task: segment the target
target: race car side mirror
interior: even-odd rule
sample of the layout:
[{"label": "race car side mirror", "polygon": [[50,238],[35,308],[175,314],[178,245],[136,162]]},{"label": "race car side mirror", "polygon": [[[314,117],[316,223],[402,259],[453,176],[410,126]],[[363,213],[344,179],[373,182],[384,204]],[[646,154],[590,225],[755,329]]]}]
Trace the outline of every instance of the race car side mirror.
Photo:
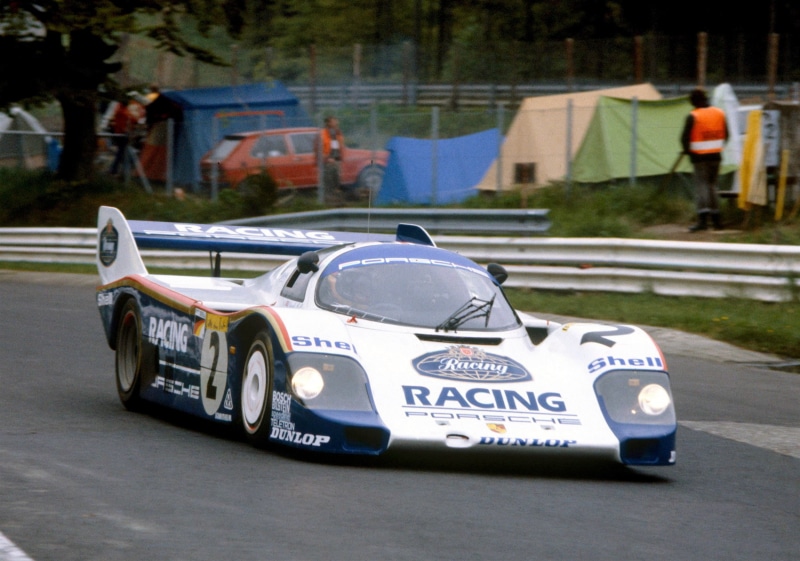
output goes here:
[{"label": "race car side mirror", "polygon": [[498,264],[494,263],[487,264],[487,270],[492,277],[496,280],[498,284],[502,285],[508,278],[508,274],[504,267]]},{"label": "race car side mirror", "polygon": [[314,251],[308,251],[298,256],[297,267],[301,274],[305,274],[311,272],[315,272],[319,270],[318,264],[319,260],[318,254]]}]

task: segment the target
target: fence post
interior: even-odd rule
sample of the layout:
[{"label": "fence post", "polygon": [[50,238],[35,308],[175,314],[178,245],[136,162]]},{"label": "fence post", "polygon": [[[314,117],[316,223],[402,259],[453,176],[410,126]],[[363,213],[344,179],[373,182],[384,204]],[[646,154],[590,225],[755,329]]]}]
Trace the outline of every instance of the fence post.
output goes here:
[{"label": "fence post", "polygon": [[173,153],[174,131],[174,119],[170,118],[167,121],[166,155],[166,187],[167,195],[172,196],[173,192]]},{"label": "fence post", "polygon": [[[321,205],[325,203],[325,185],[324,166],[323,147],[322,130],[321,128],[315,142],[317,143],[315,151],[317,162],[318,183],[317,190],[317,203]],[[324,123],[324,117],[321,115],[317,115],[317,123]]]},{"label": "fence post", "polygon": [[435,206],[437,203],[437,191],[438,187],[437,183],[438,179],[438,146],[439,124],[439,107],[435,105],[432,109],[432,122],[431,129],[432,147],[431,151],[432,163],[432,175],[431,204]]},{"label": "fence post", "polygon": [[566,189],[568,197],[571,193],[572,179],[572,144],[573,100],[571,97],[567,102],[566,129],[566,163]]},{"label": "fence post", "polygon": [[231,44],[231,54],[232,58],[231,69],[231,80],[234,87],[238,85],[239,65],[239,44]]},{"label": "fence post", "polygon": [[20,134],[17,134],[16,137],[18,141],[17,145],[19,150],[19,157],[17,165],[18,168],[23,169],[27,167],[25,146],[24,135]]},{"label": "fence post", "polygon": [[638,116],[638,99],[635,95],[632,99],[631,109],[632,113],[631,140],[631,149],[630,178],[629,182],[631,186],[634,186],[636,182],[637,160]]},{"label": "fence post", "polygon": [[359,43],[354,44],[353,65],[353,88],[352,97],[353,107],[357,109],[359,105],[359,93],[361,78],[362,45]]},{"label": "fence post", "polygon": [[768,75],[768,100],[775,100],[775,94],[776,80],[778,61],[778,52],[779,36],[776,32],[769,35],[768,50],[768,59],[767,63]]},{"label": "fence post", "polygon": [[498,129],[497,144],[496,173],[496,190],[499,195],[503,190],[502,179],[503,178],[502,171],[502,156],[503,136],[504,114],[504,103],[501,102],[497,104],[497,125]]},{"label": "fence post", "polygon": [[705,87],[706,79],[707,55],[707,33],[703,32],[698,33],[697,56],[697,87]]},{"label": "fence post", "polygon": [[273,47],[267,47],[265,51],[265,77],[268,81],[272,79],[272,62],[274,54],[274,50]]},{"label": "fence post", "polygon": [[402,78],[403,83],[402,90],[401,105],[406,106],[409,102],[409,92],[410,70],[411,63],[410,58],[410,45],[408,41],[404,41],[403,46],[402,55],[403,59],[402,66],[403,71]]},{"label": "fence post", "polygon": [[635,83],[639,84],[643,83],[643,37],[639,35],[634,37],[634,69]]},{"label": "fence post", "polygon": [[309,81],[310,79],[310,90],[309,111],[312,115],[316,113],[316,48],[315,44],[311,44],[309,48],[310,60]]},{"label": "fence post", "polygon": [[566,77],[567,81],[567,90],[571,92],[574,88],[574,38],[566,38],[566,63],[567,73]]}]

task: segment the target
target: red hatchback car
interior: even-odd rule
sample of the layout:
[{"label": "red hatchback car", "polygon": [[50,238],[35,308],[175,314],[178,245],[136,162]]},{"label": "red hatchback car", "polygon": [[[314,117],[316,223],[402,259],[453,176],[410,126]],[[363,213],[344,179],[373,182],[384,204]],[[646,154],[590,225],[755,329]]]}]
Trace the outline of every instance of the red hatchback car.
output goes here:
[{"label": "red hatchback car", "polygon": [[[316,148],[321,133],[317,127],[274,129],[228,134],[201,159],[202,182],[210,184],[216,179],[217,185],[237,188],[251,176],[261,174],[266,170],[277,181],[279,188],[309,188],[317,186],[319,173]],[[389,153],[383,150],[365,150],[344,147],[339,181],[344,188],[369,189],[376,194],[382,182]]]}]

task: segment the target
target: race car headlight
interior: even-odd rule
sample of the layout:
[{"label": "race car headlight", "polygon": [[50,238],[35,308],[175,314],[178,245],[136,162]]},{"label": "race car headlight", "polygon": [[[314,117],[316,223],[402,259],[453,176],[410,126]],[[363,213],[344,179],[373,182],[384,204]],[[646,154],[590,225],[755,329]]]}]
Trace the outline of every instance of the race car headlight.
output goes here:
[{"label": "race car headlight", "polygon": [[304,400],[310,400],[316,398],[322,391],[325,384],[322,376],[317,369],[310,367],[305,367],[300,369],[292,375],[291,382],[292,389],[295,395]]},{"label": "race car headlight", "polygon": [[287,374],[288,388],[296,400],[308,409],[321,410],[374,411],[369,392],[369,387],[365,371],[357,361],[350,357],[321,353],[294,352],[287,356],[289,370]]},{"label": "race car headlight", "polygon": [[609,419],[617,423],[634,424],[669,425],[676,423],[676,419],[668,376],[664,371],[624,370],[605,372],[595,382],[595,389],[600,405]]},{"label": "race car headlight", "polygon": [[671,403],[671,397],[665,388],[658,384],[648,384],[639,392],[638,401],[640,409],[647,415],[656,416],[665,412]]}]

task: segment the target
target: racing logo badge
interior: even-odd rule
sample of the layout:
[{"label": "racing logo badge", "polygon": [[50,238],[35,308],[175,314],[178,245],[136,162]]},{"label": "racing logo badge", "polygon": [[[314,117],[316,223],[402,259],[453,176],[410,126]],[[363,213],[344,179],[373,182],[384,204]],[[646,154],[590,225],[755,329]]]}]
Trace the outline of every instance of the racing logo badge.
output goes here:
[{"label": "racing logo badge", "polygon": [[492,431],[499,434],[505,434],[507,431],[505,425],[496,423],[487,423],[487,427]]},{"label": "racing logo badge", "polygon": [[426,354],[412,361],[413,366],[421,375],[439,378],[478,382],[517,382],[533,380],[531,374],[520,364],[510,358],[488,353],[476,347],[464,346],[452,346],[442,351],[438,351]]},{"label": "racing logo badge", "polygon": [[99,243],[99,258],[102,264],[107,267],[111,265],[115,260],[117,256],[119,238],[117,230],[114,227],[111,219],[109,219],[106,226],[103,229],[100,234]]}]

